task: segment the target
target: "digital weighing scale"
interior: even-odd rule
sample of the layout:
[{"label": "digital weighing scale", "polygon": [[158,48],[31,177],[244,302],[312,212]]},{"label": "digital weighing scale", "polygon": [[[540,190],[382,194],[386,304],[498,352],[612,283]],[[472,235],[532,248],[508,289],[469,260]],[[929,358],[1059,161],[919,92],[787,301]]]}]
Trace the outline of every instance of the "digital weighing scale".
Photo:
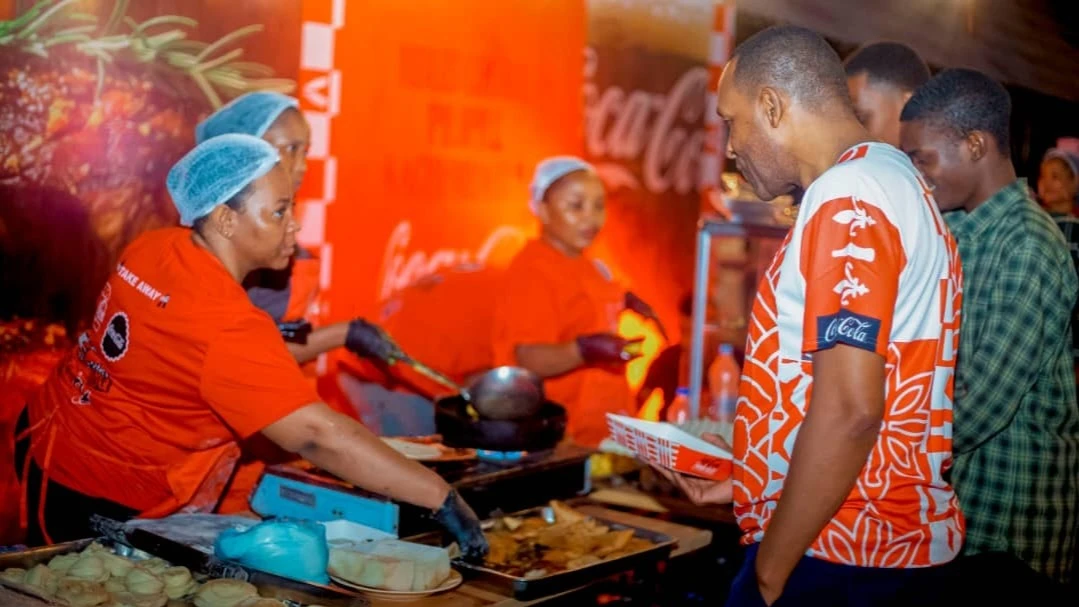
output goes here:
[{"label": "digital weighing scale", "polygon": [[[511,512],[545,504],[552,499],[567,499],[590,492],[589,450],[571,445],[560,445],[554,449],[542,452],[503,454],[487,452],[473,460],[464,461],[423,463],[436,471],[456,489],[482,520],[498,511]],[[436,528],[421,509],[361,490],[305,463],[275,465],[266,469],[251,498],[252,510],[264,518],[283,517],[320,521],[344,519],[402,537],[430,531]]]}]

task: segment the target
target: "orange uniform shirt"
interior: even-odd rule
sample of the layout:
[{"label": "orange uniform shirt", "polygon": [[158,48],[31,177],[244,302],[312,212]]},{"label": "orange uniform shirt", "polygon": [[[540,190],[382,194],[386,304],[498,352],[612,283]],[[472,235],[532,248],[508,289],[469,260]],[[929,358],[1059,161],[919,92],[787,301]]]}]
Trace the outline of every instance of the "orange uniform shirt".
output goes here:
[{"label": "orange uniform shirt", "polygon": [[[218,513],[229,514],[248,511],[250,495],[257,485],[266,467],[264,460],[289,461],[289,455],[265,439],[256,438],[243,445],[244,453],[217,509]],[[287,287],[281,290],[287,297],[282,320],[313,319],[309,317],[319,293],[320,259],[306,255],[294,260],[293,265],[289,273]],[[299,366],[312,389],[317,389],[317,359]],[[324,399],[331,407],[340,412],[355,417],[354,412],[349,408],[344,408],[328,399]],[[270,310],[260,308],[272,315]],[[258,301],[252,298],[257,308]]]},{"label": "orange uniform shirt", "polygon": [[[530,241],[514,259],[506,272],[495,310],[493,336],[493,353],[497,365],[517,365],[514,349],[519,344],[552,344],[568,342],[583,334],[617,331],[618,317],[623,308],[625,291],[604,274],[593,260],[586,257],[570,258],[543,241]],[[569,416],[568,435],[580,444],[594,447],[608,435],[606,413],[633,414],[635,406],[629,387],[623,375],[600,369],[580,369],[562,376],[545,380],[546,398],[566,407]]]},{"label": "orange uniform shirt", "polygon": [[215,505],[239,455],[238,439],[249,437],[295,410],[320,400],[288,352],[270,316],[254,307],[241,286],[228,273],[218,259],[192,241],[190,229],[172,228],[145,233],[126,249],[101,294],[92,325],[30,403],[33,457],[51,479],[87,495],[108,499],[139,511],[145,516],[158,516],[181,510],[208,510]]}]

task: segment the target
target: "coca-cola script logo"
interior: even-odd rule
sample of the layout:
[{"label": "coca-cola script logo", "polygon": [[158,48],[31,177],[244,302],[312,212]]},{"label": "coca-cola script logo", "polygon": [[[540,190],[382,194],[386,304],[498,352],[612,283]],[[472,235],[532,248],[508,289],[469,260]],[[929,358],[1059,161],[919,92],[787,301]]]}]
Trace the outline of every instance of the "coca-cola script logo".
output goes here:
[{"label": "coca-cola script logo", "polygon": [[881,321],[849,312],[843,312],[839,314],[818,319],[818,333],[821,346],[829,346],[841,343],[875,350]]},{"label": "coca-cola script logo", "polygon": [[[595,80],[599,59],[596,49],[587,48],[585,52],[586,150],[610,191],[622,188],[638,189],[642,187],[654,194],[663,194],[671,190],[681,195],[696,191],[701,180],[700,158],[705,138],[704,117],[708,79],[707,69],[702,66],[689,68],[678,78],[666,93],[612,86],[600,90]],[[640,161],[640,180],[625,163]]]},{"label": "coca-cola script logo", "polygon": [[693,463],[689,470],[691,473],[703,476],[707,478],[713,478],[723,476],[725,469],[729,467],[731,461],[707,456],[703,456]]},{"label": "coca-cola script logo", "polygon": [[110,319],[101,338],[101,349],[106,359],[111,362],[118,362],[128,351],[130,336],[130,322],[128,316],[123,312],[117,312]]},{"label": "coca-cola script logo", "polygon": [[495,227],[476,250],[447,248],[441,248],[428,252],[420,250],[408,252],[412,234],[412,223],[403,219],[392,231],[387,243],[379,285],[379,300],[384,301],[400,290],[445,268],[469,265],[485,266],[497,248],[501,259],[503,251],[515,253],[522,247],[527,237],[523,229],[509,224]]}]

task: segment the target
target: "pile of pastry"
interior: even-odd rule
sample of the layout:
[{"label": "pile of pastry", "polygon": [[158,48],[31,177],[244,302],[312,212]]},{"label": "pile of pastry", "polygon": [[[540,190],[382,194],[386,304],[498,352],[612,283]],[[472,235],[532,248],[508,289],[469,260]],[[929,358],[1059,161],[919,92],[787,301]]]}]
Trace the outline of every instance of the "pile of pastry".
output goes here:
[{"label": "pile of pastry", "polygon": [[25,587],[45,597],[66,603],[72,607],[164,607],[168,605],[192,604],[198,607],[284,607],[282,602],[259,597],[253,585],[237,580],[213,580],[199,585],[186,567],[175,567],[156,557],[143,560],[134,560],[119,556],[100,544],[94,543],[81,552],[64,554],[55,557],[46,564],[39,564],[30,569],[10,568],[0,572],[0,579],[7,583]]}]

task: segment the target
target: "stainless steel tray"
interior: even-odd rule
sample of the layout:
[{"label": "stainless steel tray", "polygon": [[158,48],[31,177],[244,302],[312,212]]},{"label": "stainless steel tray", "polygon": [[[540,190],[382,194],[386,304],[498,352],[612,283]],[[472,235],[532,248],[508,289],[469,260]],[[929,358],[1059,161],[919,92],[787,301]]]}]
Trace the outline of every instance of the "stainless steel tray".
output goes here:
[{"label": "stainless steel tray", "polygon": [[62,543],[49,546],[31,548],[25,550],[0,553],[0,570],[14,567],[29,569],[38,564],[46,563],[54,557],[63,554],[82,551],[94,541],[93,539],[85,539]]},{"label": "stainless steel tray", "polygon": [[[615,530],[633,529],[635,537],[648,540],[654,544],[651,548],[579,568],[528,579],[511,575],[481,565],[455,560],[453,564],[468,578],[477,578],[522,600],[529,600],[568,591],[617,574],[644,568],[668,559],[677,541],[669,536],[650,530],[626,525],[605,519],[600,516],[591,516],[595,520]],[[511,514],[507,516],[520,517],[540,516],[551,520],[552,512],[551,507],[539,507]],[[494,524],[493,519],[486,524]]]},{"label": "stainless steel tray", "polygon": [[[49,546],[37,547],[19,551],[0,553],[0,570],[14,567],[29,569],[39,564],[46,564],[53,558],[59,555],[82,551],[95,541],[109,548],[117,554],[136,561],[152,556],[121,543],[117,543],[105,537],[78,540],[56,544]],[[4,581],[0,581],[0,585],[23,594],[31,596],[45,604],[54,605],[66,605],[66,603],[41,594],[37,589],[29,586]]]}]

